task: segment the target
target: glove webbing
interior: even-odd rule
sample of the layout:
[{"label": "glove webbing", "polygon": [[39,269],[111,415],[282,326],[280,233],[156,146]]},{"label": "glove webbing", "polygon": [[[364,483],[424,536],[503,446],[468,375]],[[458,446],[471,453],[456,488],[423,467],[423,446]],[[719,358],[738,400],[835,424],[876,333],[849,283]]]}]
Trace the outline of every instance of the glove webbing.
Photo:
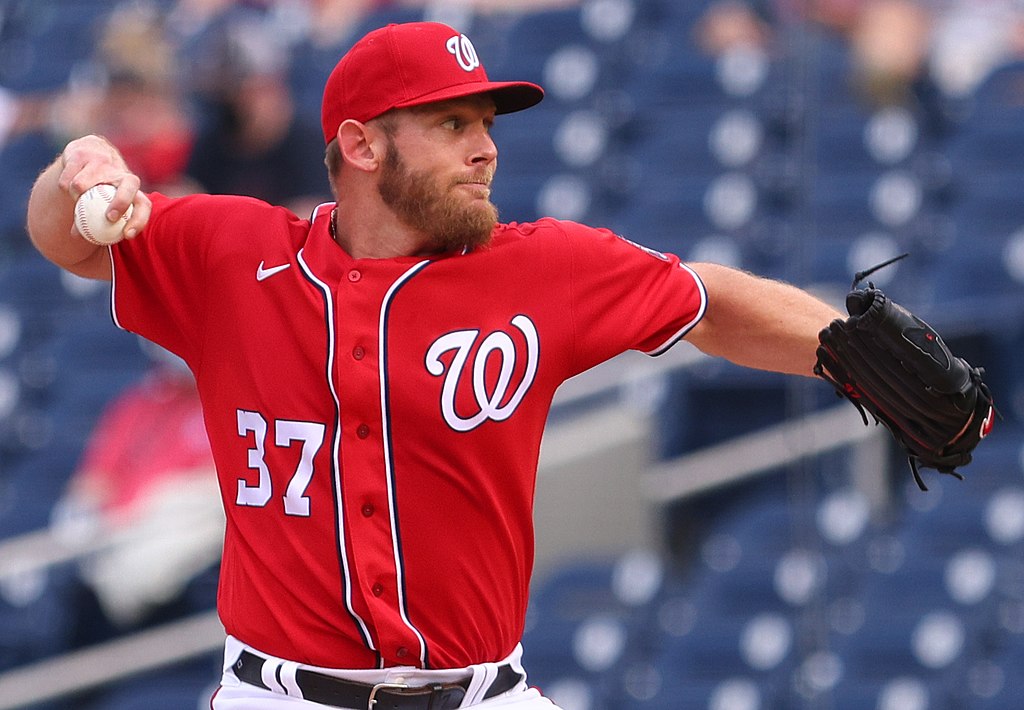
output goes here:
[{"label": "glove webbing", "polygon": [[[863,395],[849,382],[843,383],[834,378],[824,367],[820,358],[813,371],[832,385],[835,390],[837,397],[845,398],[853,404],[860,414],[865,425],[870,425],[868,414],[860,400]],[[902,433],[872,411],[871,416],[876,426],[882,424],[903,446],[907,453],[907,460],[916,483],[921,491],[928,491],[921,474],[917,454],[911,452],[911,448]],[[953,468],[937,468],[942,473],[953,476],[960,480],[964,480],[964,476]],[[964,465],[970,460],[968,455],[967,461],[960,461],[953,465]]]}]

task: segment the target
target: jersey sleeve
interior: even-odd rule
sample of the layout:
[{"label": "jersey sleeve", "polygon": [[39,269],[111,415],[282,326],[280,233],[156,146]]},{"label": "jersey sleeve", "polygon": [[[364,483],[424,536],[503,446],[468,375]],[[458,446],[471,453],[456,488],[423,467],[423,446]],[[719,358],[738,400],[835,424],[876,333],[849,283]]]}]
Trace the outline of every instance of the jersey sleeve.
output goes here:
[{"label": "jersey sleeve", "polygon": [[627,350],[636,350],[652,356],[660,355],[688,333],[703,317],[707,303],[706,291],[698,275],[674,255],[661,253],[637,244],[604,229],[594,229],[571,223],[563,223],[571,251],[571,315],[574,327],[577,355],[581,368],[585,369]]},{"label": "jersey sleeve", "polygon": [[195,362],[210,289],[207,264],[211,247],[224,231],[226,209],[222,199],[201,195],[174,199],[155,193],[150,196],[154,207],[150,220],[139,237],[117,243],[110,248],[113,270],[111,302],[112,316],[117,326],[154,342],[189,362]]}]

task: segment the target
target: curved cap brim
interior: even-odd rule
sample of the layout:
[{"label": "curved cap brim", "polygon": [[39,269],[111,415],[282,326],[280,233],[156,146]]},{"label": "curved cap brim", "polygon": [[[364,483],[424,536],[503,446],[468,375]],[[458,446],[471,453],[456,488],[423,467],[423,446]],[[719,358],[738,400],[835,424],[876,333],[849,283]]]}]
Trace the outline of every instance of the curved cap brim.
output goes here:
[{"label": "curved cap brim", "polygon": [[395,105],[394,108],[406,108],[479,94],[489,94],[494,98],[497,114],[505,114],[525,110],[541,102],[544,97],[544,90],[539,86],[529,82],[496,82],[489,81],[466,83],[453,86],[417,97]]}]

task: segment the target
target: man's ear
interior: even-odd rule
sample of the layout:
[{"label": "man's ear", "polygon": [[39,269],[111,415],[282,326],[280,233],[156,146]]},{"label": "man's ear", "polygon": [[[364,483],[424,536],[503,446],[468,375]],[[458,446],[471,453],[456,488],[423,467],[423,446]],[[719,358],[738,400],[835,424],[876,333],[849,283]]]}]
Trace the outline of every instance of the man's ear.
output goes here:
[{"label": "man's ear", "polygon": [[360,170],[371,172],[379,167],[383,147],[380,138],[380,132],[370,126],[352,119],[343,122],[339,127],[337,136],[339,148],[345,162]]}]

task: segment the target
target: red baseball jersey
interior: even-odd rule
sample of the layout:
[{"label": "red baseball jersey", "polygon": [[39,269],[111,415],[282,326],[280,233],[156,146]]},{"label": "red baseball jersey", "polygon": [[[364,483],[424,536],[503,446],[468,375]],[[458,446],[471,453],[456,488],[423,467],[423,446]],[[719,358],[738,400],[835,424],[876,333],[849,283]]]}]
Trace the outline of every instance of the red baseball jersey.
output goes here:
[{"label": "red baseball jersey", "polygon": [[329,236],[331,205],[321,206],[309,221],[248,197],[200,196],[172,199],[153,194],[153,217],[141,237],[114,245],[113,315],[117,325],[154,341],[187,360],[196,377],[228,519],[217,606],[228,633],[264,652],[303,663],[334,668],[370,668],[400,664],[442,669],[503,659],[522,637],[534,553],[533,498],[541,437],[553,395],[562,381],[630,348],[659,355],[699,321],[707,303],[700,279],[674,257],[646,250],[605,230],[547,219],[529,224],[499,225],[488,248],[431,258],[353,259]]}]

